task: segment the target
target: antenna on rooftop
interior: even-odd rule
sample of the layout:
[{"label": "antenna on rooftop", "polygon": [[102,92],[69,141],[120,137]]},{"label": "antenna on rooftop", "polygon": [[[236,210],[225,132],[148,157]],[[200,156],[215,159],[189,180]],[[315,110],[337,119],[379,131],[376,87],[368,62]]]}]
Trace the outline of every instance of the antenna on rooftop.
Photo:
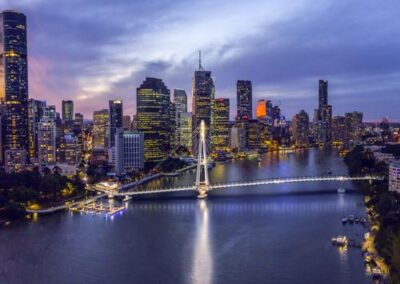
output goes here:
[{"label": "antenna on rooftop", "polygon": [[199,50],[199,71],[204,71],[204,68],[202,67],[201,60],[201,50]]}]

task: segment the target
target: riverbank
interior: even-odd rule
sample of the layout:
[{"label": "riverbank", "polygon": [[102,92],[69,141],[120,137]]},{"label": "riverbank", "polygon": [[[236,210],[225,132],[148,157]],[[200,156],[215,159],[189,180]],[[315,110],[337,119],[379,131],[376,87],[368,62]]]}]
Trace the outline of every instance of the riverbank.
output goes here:
[{"label": "riverbank", "polygon": [[[400,283],[400,197],[398,193],[388,191],[388,179],[382,181],[376,181],[369,187],[364,190],[365,200],[371,226],[371,230],[365,244],[369,252],[375,260],[376,265],[378,265],[383,272],[389,272],[391,283]],[[383,162],[377,162],[374,158],[373,154],[361,146],[357,146],[345,156],[345,161],[351,174],[384,174],[386,177],[388,173],[388,166]]]}]

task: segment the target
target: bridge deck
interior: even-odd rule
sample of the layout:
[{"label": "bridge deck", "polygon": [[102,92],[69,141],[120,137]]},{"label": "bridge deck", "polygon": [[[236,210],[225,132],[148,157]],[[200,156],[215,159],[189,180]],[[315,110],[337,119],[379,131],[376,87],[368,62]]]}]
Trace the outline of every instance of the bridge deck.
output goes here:
[{"label": "bridge deck", "polygon": [[[365,176],[346,176],[340,175],[338,176],[310,176],[300,177],[278,178],[263,179],[251,181],[247,181],[241,182],[242,181],[224,183],[214,184],[209,186],[209,191],[216,189],[221,189],[239,187],[255,186],[266,185],[278,184],[291,183],[314,182],[321,182],[338,181],[342,182],[347,181],[362,181],[381,180],[384,178],[380,176],[373,176],[369,175]],[[185,186],[173,188],[156,189],[152,189],[140,191],[132,191],[120,192],[113,195],[117,196],[127,196],[162,193],[172,192],[189,191],[197,191],[197,188],[193,185],[191,186]]]}]

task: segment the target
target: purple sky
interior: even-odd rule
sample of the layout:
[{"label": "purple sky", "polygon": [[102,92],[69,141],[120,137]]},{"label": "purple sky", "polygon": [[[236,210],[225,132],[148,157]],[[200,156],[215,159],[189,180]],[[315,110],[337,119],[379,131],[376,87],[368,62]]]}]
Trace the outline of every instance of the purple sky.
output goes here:
[{"label": "purple sky", "polygon": [[400,120],[400,115],[397,108],[400,104],[400,2],[396,0],[375,1],[369,0],[296,0],[257,0],[247,1],[205,0],[201,1],[173,0],[137,1],[123,0],[1,0],[0,9],[17,9],[28,16],[30,98],[46,99],[49,104],[56,104],[59,110],[62,99],[74,99],[76,112],[81,112],[90,119],[93,111],[108,107],[108,99],[119,98],[124,100],[124,113],[132,115],[135,111],[136,89],[146,76],[162,78],[170,89],[183,88],[190,94],[193,71],[197,68],[197,53],[200,48],[203,52],[203,66],[212,72],[216,82],[216,97],[230,97],[232,119],[236,109],[236,79],[248,79],[253,81],[253,106],[259,98],[269,98],[276,104],[280,103],[284,114],[289,118],[301,109],[305,109],[311,115],[317,104],[317,79],[329,79],[329,99],[335,115],[354,110],[362,111],[366,120],[377,120],[384,116],[396,121]]}]

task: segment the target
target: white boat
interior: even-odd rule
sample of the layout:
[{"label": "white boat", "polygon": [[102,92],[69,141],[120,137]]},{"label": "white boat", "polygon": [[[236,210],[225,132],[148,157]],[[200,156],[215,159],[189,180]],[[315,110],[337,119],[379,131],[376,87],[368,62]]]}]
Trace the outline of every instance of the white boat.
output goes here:
[{"label": "white boat", "polygon": [[345,193],[346,191],[346,189],[342,187],[341,187],[337,190],[339,194],[340,193]]}]

